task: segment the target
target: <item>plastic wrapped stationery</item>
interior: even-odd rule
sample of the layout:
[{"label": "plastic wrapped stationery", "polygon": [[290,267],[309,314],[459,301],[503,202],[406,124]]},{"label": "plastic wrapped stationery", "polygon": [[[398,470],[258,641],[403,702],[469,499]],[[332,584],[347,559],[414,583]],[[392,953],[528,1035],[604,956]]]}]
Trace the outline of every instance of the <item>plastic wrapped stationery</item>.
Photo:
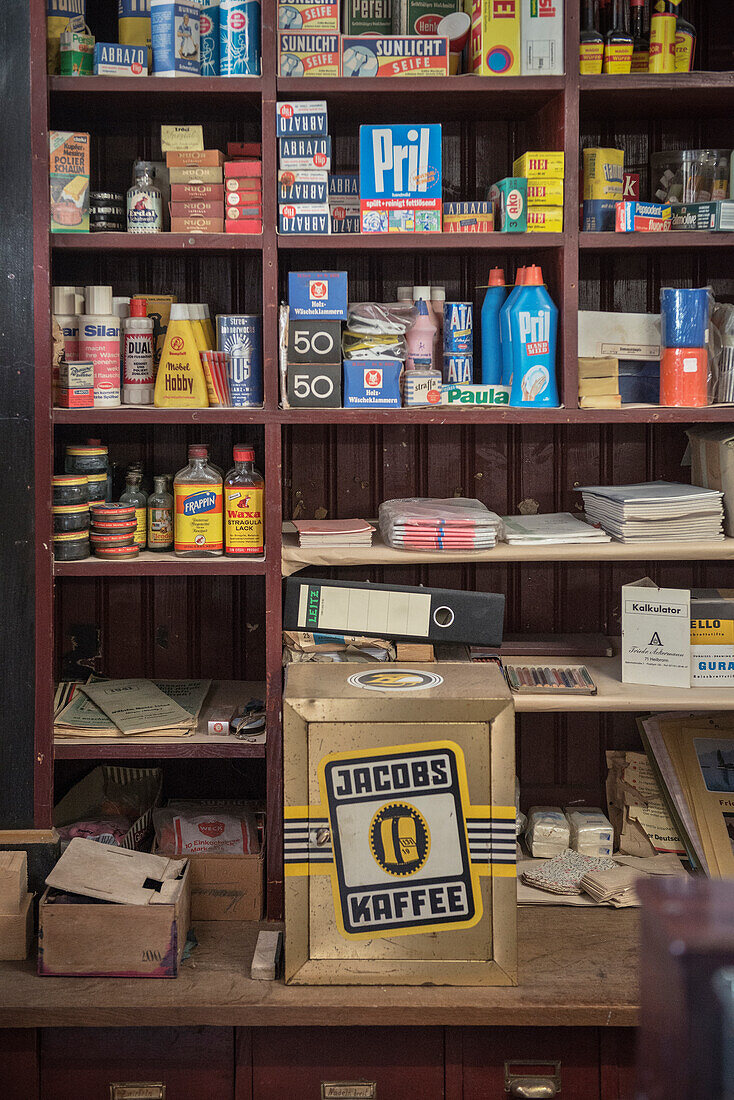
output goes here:
[{"label": "plastic wrapped stationery", "polygon": [[379,507],[379,526],[386,545],[408,550],[492,549],[503,535],[503,524],[500,516],[490,511],[478,500],[458,497],[447,499],[417,498],[398,499],[384,502]]}]

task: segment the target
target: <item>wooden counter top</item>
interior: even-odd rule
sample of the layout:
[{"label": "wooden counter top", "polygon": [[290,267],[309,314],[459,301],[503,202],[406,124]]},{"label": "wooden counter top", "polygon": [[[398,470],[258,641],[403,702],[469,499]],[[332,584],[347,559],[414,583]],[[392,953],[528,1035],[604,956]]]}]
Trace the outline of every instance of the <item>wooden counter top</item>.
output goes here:
[{"label": "wooden counter top", "polygon": [[519,986],[515,988],[327,987],[286,986],[281,982],[255,982],[248,977],[258,925],[221,922],[196,924],[199,945],[177,979],[101,979],[37,977],[34,957],[22,963],[0,963],[0,1027],[212,1025],[216,1026],[287,1026],[406,1025],[635,1026],[638,1012],[637,971],[638,916],[635,910],[528,907],[519,909]]}]

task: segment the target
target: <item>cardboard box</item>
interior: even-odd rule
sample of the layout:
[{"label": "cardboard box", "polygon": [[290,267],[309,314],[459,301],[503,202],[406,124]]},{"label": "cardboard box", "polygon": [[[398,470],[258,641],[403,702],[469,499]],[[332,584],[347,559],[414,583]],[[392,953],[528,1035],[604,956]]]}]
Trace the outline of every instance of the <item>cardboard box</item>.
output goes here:
[{"label": "cardboard box", "polygon": [[94,392],[93,388],[86,388],[76,387],[72,388],[58,387],[55,391],[55,402],[57,406],[61,408],[90,408],[94,407]]},{"label": "cardboard box", "polygon": [[734,591],[725,589],[695,590],[691,590],[691,602],[690,607],[691,687],[713,686],[718,687],[734,686]]},{"label": "cardboard box", "polygon": [[551,207],[547,206],[535,207],[528,204],[527,215],[527,232],[563,232],[563,207]]},{"label": "cardboard box", "polygon": [[71,361],[63,360],[60,364],[58,382],[59,386],[66,389],[93,388],[94,384],[94,364],[92,360],[82,361]]},{"label": "cardboard box", "polygon": [[321,272],[288,272],[288,292],[289,314],[291,318],[307,318],[311,317],[347,321],[347,272]]},{"label": "cardboard box", "polygon": [[171,202],[169,206],[172,224],[174,220],[193,218],[221,219],[224,212],[224,203],[220,200],[212,200],[198,199],[191,200]]},{"label": "cardboard box", "polygon": [[331,233],[360,233],[361,216],[359,199],[346,199],[339,201],[330,200],[329,204],[331,227]]},{"label": "cardboard box", "polygon": [[615,230],[616,220],[616,208],[617,200],[611,199],[596,199],[590,200],[584,199],[582,208],[583,228],[584,232],[609,232]]},{"label": "cardboard box", "polygon": [[262,234],[262,220],[249,218],[237,220],[226,219],[224,224],[226,233]]},{"label": "cardboard box", "polygon": [[278,173],[278,203],[283,204],[327,204],[329,196],[329,177],[327,172],[316,170],[293,172],[281,169]]},{"label": "cardboard box", "polygon": [[224,220],[222,216],[171,216],[171,233],[224,233]]},{"label": "cardboard box", "polygon": [[390,35],[392,28],[392,0],[342,0],[342,28],[343,34],[348,36],[373,35]]},{"label": "cardboard box", "polygon": [[50,232],[89,232],[90,134],[81,132],[49,131],[50,164]]},{"label": "cardboard box", "polygon": [[278,25],[280,29],[293,31],[318,29],[340,31],[339,6],[339,0],[329,0],[325,3],[318,4],[311,0],[279,0],[278,7]]},{"label": "cardboard box", "polygon": [[617,232],[638,232],[669,231],[671,227],[671,205],[665,204],[638,202],[626,202],[622,201],[616,203],[616,209],[615,228]]},{"label": "cardboard box", "polygon": [[155,346],[155,364],[156,372],[161,357],[170,316],[171,306],[178,300],[176,295],[147,294],[142,293],[132,296],[146,301],[146,315],[154,321],[153,333]]},{"label": "cardboard box", "polygon": [[360,193],[359,180],[359,172],[332,173],[328,175],[328,195],[329,199],[344,198],[359,198]]},{"label": "cardboard box", "polygon": [[661,354],[660,315],[579,310],[578,318],[578,357],[597,358],[613,357],[622,360],[647,361],[659,362]]},{"label": "cardboard box", "polygon": [[520,176],[530,179],[564,179],[564,153],[556,151],[531,151],[525,153],[513,162],[513,175]]},{"label": "cardboard box", "polygon": [[24,906],[28,890],[27,855],[26,851],[0,851],[0,914],[17,914]]},{"label": "cardboard box", "polygon": [[115,43],[96,43],[94,50],[94,75],[108,75],[122,77],[139,77],[148,75],[148,51],[146,46],[126,45]]},{"label": "cardboard box", "polygon": [[82,16],[77,16],[71,20],[60,36],[60,76],[77,76],[92,75],[94,66],[95,48],[95,36],[90,34]]},{"label": "cardboard box", "polygon": [[491,406],[498,405],[509,405],[510,387],[500,386],[464,384],[443,384],[441,388],[441,405],[466,405],[470,406],[485,405]]},{"label": "cardboard box", "polygon": [[521,0],[521,72],[523,76],[548,75],[564,75],[564,21],[563,0]]},{"label": "cardboard box", "polygon": [[[178,974],[190,924],[190,864],[140,852],[131,854],[115,846],[74,838],[46,880],[48,888],[42,896],[39,908],[38,974],[42,976],[137,977],[176,978]],[[83,895],[79,902],[68,895]]]},{"label": "cardboard box", "polygon": [[218,150],[174,150],[166,152],[166,163],[169,168],[192,167],[222,167],[226,160],[225,154]]},{"label": "cardboard box", "polygon": [[620,201],[624,199],[624,150],[614,148],[588,147],[583,150],[583,189],[582,196],[584,200],[607,200]]},{"label": "cardboard box", "polygon": [[342,370],[341,363],[312,365],[288,363],[286,370],[286,395],[289,408],[340,408],[342,403]]},{"label": "cardboard box", "polygon": [[611,375],[607,377],[601,377],[587,378],[579,377],[578,390],[580,397],[590,397],[615,395],[619,393],[619,382],[618,375]]},{"label": "cardboard box", "polygon": [[201,65],[200,40],[200,18],[202,11],[201,5],[183,0],[151,0],[151,36],[153,51],[153,75],[166,77],[189,76],[199,76]]},{"label": "cardboard box", "polygon": [[12,912],[0,911],[0,960],[7,961],[25,960],[28,956],[33,936],[34,926],[33,893],[25,893],[16,910]]},{"label": "cardboard box", "polygon": [[331,230],[331,221],[329,205],[325,203],[320,205],[312,204],[295,205],[291,204],[281,205],[279,209],[278,229],[280,233],[285,235],[312,234],[329,234]]},{"label": "cardboard box", "polygon": [[226,920],[231,921],[256,921],[261,919],[263,910],[264,853],[246,855],[214,854],[196,854],[188,857],[192,921]]},{"label": "cardboard box", "polygon": [[[440,125],[415,125],[380,126],[360,125],[360,202],[363,232],[380,232],[411,229],[405,215],[412,213],[414,220],[413,230],[440,231],[442,208],[442,130]],[[433,213],[434,218],[425,218]]]},{"label": "cardboard box", "polygon": [[327,105],[325,100],[317,101],[279,101],[276,105],[276,137],[327,135]]},{"label": "cardboard box", "polygon": [[543,181],[533,180],[527,183],[527,197],[528,205],[533,208],[544,207],[563,207],[564,197],[564,179],[548,179]]},{"label": "cardboard box", "polygon": [[224,166],[224,177],[227,182],[232,179],[249,178],[262,178],[262,161],[253,159],[251,160],[238,160],[226,162]]},{"label": "cardboard box", "polygon": [[294,664],[287,669],[284,703],[286,947],[285,981],[297,984],[414,985],[510,985],[516,982],[516,921],[513,703],[497,667],[439,663],[379,666]]},{"label": "cardboard box", "polygon": [[384,359],[380,360],[344,360],[343,367],[344,393],[344,407],[391,408],[400,408],[402,403],[400,381],[403,370],[403,363],[398,360]]},{"label": "cardboard box", "polygon": [[468,50],[470,68],[476,75],[521,75],[521,19],[520,0],[464,0],[464,10],[472,17]]},{"label": "cardboard box", "polygon": [[222,167],[210,166],[202,166],[198,167],[173,167],[169,169],[169,181],[171,185],[178,184],[221,184],[224,178]]},{"label": "cardboard box", "polygon": [[259,202],[248,206],[240,205],[233,207],[227,207],[225,213],[225,220],[232,222],[255,220],[262,222],[262,208]]},{"label": "cardboard box", "polygon": [[659,588],[648,578],[622,586],[622,683],[685,687],[690,686],[690,593],[685,590]]},{"label": "cardboard box", "polygon": [[279,165],[281,169],[300,170],[315,168],[329,170],[331,166],[331,136],[284,137],[278,138],[279,148]]},{"label": "cardboard box", "polygon": [[727,232],[734,231],[734,201],[716,201],[672,206],[671,229],[676,230],[688,230],[723,231]]},{"label": "cardboard box", "polygon": [[162,770],[158,768],[133,768],[108,765],[101,765],[96,767],[70,789],[53,810],[53,824],[57,827],[64,826],[83,819],[96,811],[103,802],[120,786],[134,788],[145,807],[139,818],[133,823],[121,842],[120,847],[133,850],[139,848],[148,837],[152,829],[152,810],[160,803],[162,788]]},{"label": "cardboard box", "polygon": [[224,184],[172,184],[171,189],[171,202],[202,201],[224,201]]},{"label": "cardboard box", "polygon": [[619,363],[618,359],[611,357],[598,358],[594,357],[579,357],[578,362],[578,373],[579,379],[605,378],[612,377],[618,380],[619,374]]},{"label": "cardboard box", "polygon": [[162,124],[161,129],[161,148],[163,153],[174,151],[203,150],[203,127],[199,125],[172,125]]},{"label": "cardboard box", "polygon": [[283,77],[339,77],[341,70],[340,34],[312,31],[282,32],[278,33],[278,74]]},{"label": "cardboard box", "polygon": [[443,202],[443,232],[494,232],[494,202]]},{"label": "cardboard box", "polygon": [[252,209],[257,207],[256,214],[261,217],[262,209],[262,193],[258,190],[236,190],[238,191],[227,192],[226,199],[225,208],[236,207],[240,209],[240,217],[243,208]]},{"label": "cardboard box", "polygon": [[341,41],[341,67],[344,77],[362,77],[449,76],[449,43],[446,37],[394,36],[377,37],[343,37]]},{"label": "cardboard box", "polygon": [[508,177],[492,185],[489,195],[495,209],[498,229],[503,232],[527,232],[527,180],[523,177]]},{"label": "cardboard box", "polygon": [[288,363],[317,365],[326,363],[341,366],[342,361],[341,342],[341,322],[337,320],[305,319],[301,320],[291,320],[288,325],[286,350]]},{"label": "cardboard box", "polygon": [[458,6],[456,0],[398,0],[392,6],[392,20],[391,27],[394,35],[435,36],[439,24],[444,17],[455,12]]},{"label": "cardboard box", "polygon": [[696,426],[687,430],[690,450],[691,466],[691,483],[697,486],[722,491],[725,514],[724,529],[727,536],[734,537],[734,424],[716,426]]},{"label": "cardboard box", "polygon": [[227,157],[230,159],[262,159],[262,142],[227,142]]}]

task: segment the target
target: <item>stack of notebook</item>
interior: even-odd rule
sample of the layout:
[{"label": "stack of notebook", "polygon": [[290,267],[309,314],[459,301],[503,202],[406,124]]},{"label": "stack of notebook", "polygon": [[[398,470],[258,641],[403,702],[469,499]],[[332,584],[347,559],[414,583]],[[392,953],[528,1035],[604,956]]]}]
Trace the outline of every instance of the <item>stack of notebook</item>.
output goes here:
[{"label": "stack of notebook", "polygon": [[595,527],[570,513],[556,513],[521,516],[504,516],[505,539],[509,545],[528,546],[540,546],[570,544],[593,545],[612,542],[611,536],[599,527]]},{"label": "stack of notebook", "polygon": [[375,529],[372,525],[361,519],[351,520],[321,520],[293,521],[298,534],[300,547],[368,547],[372,545],[372,535]]},{"label": "stack of notebook", "polygon": [[659,481],[625,486],[588,486],[577,489],[583,494],[585,511],[589,522],[597,524],[620,542],[692,540],[723,540],[723,505],[721,492],[683,484]]},{"label": "stack of notebook", "polygon": [[437,499],[427,498],[410,498],[384,502],[379,509],[379,525],[385,544],[407,550],[485,550],[493,548],[502,535],[503,525],[501,517],[487,509],[479,500],[462,498]]}]

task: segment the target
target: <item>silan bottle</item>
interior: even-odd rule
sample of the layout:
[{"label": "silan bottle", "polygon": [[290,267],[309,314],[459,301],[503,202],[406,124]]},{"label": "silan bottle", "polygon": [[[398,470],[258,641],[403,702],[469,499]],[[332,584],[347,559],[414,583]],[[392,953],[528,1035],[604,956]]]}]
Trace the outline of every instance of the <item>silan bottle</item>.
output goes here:
[{"label": "silan bottle", "polygon": [[85,288],[86,312],[79,320],[79,359],[92,361],[94,365],[94,408],[115,407],[121,405],[120,368],[120,320],[113,312],[112,286],[94,286]]},{"label": "silan bottle", "polygon": [[525,280],[509,310],[510,335],[513,357],[513,372],[510,405],[514,407],[559,407],[556,379],[556,359],[558,310],[544,286],[540,267],[534,266],[526,270]]}]

